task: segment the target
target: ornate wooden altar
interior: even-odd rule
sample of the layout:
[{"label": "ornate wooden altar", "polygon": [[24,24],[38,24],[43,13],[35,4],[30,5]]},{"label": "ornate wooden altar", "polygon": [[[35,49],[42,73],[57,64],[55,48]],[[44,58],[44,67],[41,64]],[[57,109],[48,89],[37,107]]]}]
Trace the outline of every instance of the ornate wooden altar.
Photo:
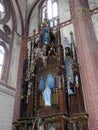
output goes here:
[{"label": "ornate wooden altar", "polygon": [[[67,58],[64,58],[64,50],[61,44],[60,33],[60,31],[57,27],[56,33],[54,34],[47,23],[45,22],[41,25],[40,32],[40,36],[36,37],[34,32],[34,37],[32,43],[31,41],[30,56],[29,61],[27,56],[25,62],[24,60],[23,75],[22,94],[21,98],[20,117],[14,124],[16,130],[88,130],[88,123],[87,125],[88,116],[85,110],[82,92],[81,83],[79,72],[79,65],[77,60],[77,56],[76,52],[73,38],[73,34],[71,32],[71,37],[72,43],[71,41],[70,47],[65,48],[65,57]],[[72,83],[71,81],[72,78]]]}]

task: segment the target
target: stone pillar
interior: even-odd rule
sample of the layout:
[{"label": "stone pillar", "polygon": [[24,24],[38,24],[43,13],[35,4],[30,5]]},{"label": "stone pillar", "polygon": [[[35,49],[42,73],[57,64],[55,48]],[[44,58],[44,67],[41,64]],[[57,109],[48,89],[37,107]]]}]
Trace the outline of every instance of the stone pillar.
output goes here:
[{"label": "stone pillar", "polygon": [[89,115],[89,126],[90,130],[97,130],[98,126],[98,46],[97,41],[95,35],[94,29],[92,23],[91,17],[89,12],[89,8],[88,4],[86,0],[71,0],[70,3],[70,7],[74,29],[75,32],[77,52],[80,65],[80,74],[82,81],[82,87],[84,99],[85,106],[86,110]]},{"label": "stone pillar", "polygon": [[18,74],[17,78],[18,76],[17,83],[16,94],[15,98],[14,107],[13,118],[13,122],[16,122],[19,117],[20,113],[20,105],[21,97],[20,99],[21,95],[21,89],[22,77],[23,67],[23,63],[25,58],[26,52],[26,47],[27,43],[26,45],[26,39],[21,42],[20,56],[19,67],[18,72]]}]

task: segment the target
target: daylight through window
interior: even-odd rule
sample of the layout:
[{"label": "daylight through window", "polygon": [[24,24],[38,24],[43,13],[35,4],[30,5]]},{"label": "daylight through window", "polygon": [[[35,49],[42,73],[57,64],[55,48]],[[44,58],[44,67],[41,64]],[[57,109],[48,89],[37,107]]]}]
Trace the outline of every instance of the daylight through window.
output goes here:
[{"label": "daylight through window", "polygon": [[43,20],[47,18],[49,23],[50,23],[50,27],[56,26],[57,25],[58,13],[58,4],[56,0],[48,0],[47,2],[45,1],[42,6],[41,11],[42,21],[45,21]]},{"label": "daylight through window", "polygon": [[3,47],[1,45],[0,48],[0,77],[1,79],[3,65],[4,61],[4,56],[5,52]]}]

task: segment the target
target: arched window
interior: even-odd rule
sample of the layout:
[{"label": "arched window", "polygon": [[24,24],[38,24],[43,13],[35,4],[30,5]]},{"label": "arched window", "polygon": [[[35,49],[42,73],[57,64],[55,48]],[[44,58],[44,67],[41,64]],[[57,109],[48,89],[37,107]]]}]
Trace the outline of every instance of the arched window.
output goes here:
[{"label": "arched window", "polygon": [[13,7],[12,1],[8,0],[7,1],[5,0],[0,0],[0,31],[3,33],[0,33],[0,77],[1,81],[0,79],[1,83],[2,81],[6,82],[8,81],[8,77],[10,72],[9,73],[10,69],[10,63],[12,59],[11,58],[12,53],[13,49],[13,39],[15,35],[14,34],[14,29],[16,28],[15,24],[13,27],[14,21],[16,18],[15,11]]},{"label": "arched window", "polygon": [[4,58],[5,52],[3,46],[0,45],[0,80],[2,76],[2,72],[4,63]]},{"label": "arched window", "polygon": [[44,21],[45,18],[47,18],[50,25],[50,27],[56,26],[57,25],[58,13],[58,4],[57,0],[48,0],[44,2],[41,7],[41,21]]},{"label": "arched window", "polygon": [[2,2],[0,0],[0,12],[3,12],[1,13],[5,12],[5,9]]}]

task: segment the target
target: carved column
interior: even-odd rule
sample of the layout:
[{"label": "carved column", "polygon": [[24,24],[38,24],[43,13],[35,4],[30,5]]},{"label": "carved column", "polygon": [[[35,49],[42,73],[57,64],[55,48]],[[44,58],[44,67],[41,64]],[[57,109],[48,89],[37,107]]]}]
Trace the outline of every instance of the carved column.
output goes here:
[{"label": "carved column", "polygon": [[58,73],[59,75],[59,97],[60,111],[62,112],[66,112],[67,110],[67,109],[66,105],[67,107],[66,102],[66,95],[63,80],[64,82],[64,62],[63,53],[63,49],[61,43],[60,31],[58,28],[57,32],[58,30],[57,35],[57,41],[58,45],[57,46],[57,53],[59,57]]},{"label": "carved column", "polygon": [[98,110],[97,105],[98,107],[98,96],[97,98],[98,86],[98,67],[97,63],[98,59],[98,46],[95,35],[94,30],[92,23],[91,17],[89,12],[89,8],[88,4],[86,0],[71,0],[70,6],[74,28],[76,40],[77,51],[80,64],[80,72],[82,80],[82,88],[84,96],[85,106],[86,111],[89,113],[89,126],[91,130],[97,130],[98,126],[98,120],[97,116]]}]

